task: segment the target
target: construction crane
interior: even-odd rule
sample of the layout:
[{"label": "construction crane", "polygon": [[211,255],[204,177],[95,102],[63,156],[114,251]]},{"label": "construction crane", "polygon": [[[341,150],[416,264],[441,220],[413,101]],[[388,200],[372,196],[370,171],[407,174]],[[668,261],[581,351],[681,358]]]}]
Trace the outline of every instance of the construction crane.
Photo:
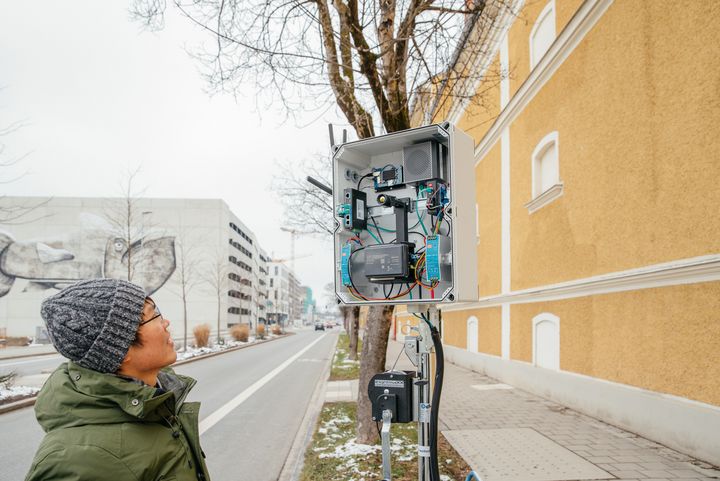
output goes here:
[{"label": "construction crane", "polygon": [[295,253],[295,240],[297,236],[305,234],[303,233],[305,232],[285,227],[280,227],[281,230],[290,233],[291,237],[291,253],[289,259],[291,263],[290,267],[293,273],[295,273],[295,262],[294,262],[296,258]]},{"label": "construction crane", "polygon": [[309,257],[312,255],[310,254],[303,254],[305,255],[294,256],[296,257],[278,258],[272,258],[271,257],[270,262],[277,263],[284,263],[292,261],[296,259],[300,259],[304,258]]}]

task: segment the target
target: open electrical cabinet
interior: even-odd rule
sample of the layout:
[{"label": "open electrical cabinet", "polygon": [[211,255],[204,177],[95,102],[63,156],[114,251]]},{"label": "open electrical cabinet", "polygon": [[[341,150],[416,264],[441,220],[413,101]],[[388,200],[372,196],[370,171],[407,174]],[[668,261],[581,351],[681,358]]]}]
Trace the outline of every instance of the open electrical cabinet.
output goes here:
[{"label": "open electrical cabinet", "polygon": [[333,204],[337,222],[334,237],[335,263],[335,289],[338,299],[345,304],[402,304],[425,303],[435,304],[477,300],[476,223],[473,141],[468,135],[447,122],[345,143],[333,147]]}]

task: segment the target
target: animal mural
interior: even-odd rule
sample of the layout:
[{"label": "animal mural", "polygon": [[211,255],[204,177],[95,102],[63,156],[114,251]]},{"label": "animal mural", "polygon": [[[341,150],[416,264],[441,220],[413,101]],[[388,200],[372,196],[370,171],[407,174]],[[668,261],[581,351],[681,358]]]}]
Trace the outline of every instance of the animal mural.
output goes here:
[{"label": "animal mural", "polygon": [[25,279],[29,281],[24,291],[32,290],[59,289],[78,280],[101,277],[127,279],[127,267],[130,258],[133,265],[133,282],[143,286],[149,296],[165,284],[176,269],[175,238],[168,236],[153,238],[142,237],[128,246],[126,240],[116,236],[107,228],[95,226],[78,230],[53,239],[34,240],[24,242],[15,240],[9,233],[0,230],[0,297],[7,295],[11,290],[16,279]]}]

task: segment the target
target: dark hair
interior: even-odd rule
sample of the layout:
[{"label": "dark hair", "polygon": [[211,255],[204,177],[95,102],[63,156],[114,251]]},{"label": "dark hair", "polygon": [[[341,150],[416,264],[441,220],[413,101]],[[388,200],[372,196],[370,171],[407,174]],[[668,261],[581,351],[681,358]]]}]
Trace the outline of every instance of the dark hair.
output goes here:
[{"label": "dark hair", "polygon": [[[139,325],[137,329],[131,345],[141,347],[143,344],[139,334]],[[154,301],[151,297],[147,296],[145,298],[145,302],[150,302],[154,305],[155,305]],[[142,323],[142,313],[141,311],[140,320]],[[144,304],[143,307],[144,309]]]}]

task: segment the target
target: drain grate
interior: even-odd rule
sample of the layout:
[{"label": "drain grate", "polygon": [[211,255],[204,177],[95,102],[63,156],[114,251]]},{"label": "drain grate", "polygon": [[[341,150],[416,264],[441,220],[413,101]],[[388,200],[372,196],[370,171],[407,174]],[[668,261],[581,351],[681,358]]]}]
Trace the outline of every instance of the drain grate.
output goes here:
[{"label": "drain grate", "polygon": [[446,431],[442,433],[458,452],[481,477],[483,481],[551,481],[593,479],[614,479],[612,475],[533,430],[528,428],[509,429],[462,430]]}]

